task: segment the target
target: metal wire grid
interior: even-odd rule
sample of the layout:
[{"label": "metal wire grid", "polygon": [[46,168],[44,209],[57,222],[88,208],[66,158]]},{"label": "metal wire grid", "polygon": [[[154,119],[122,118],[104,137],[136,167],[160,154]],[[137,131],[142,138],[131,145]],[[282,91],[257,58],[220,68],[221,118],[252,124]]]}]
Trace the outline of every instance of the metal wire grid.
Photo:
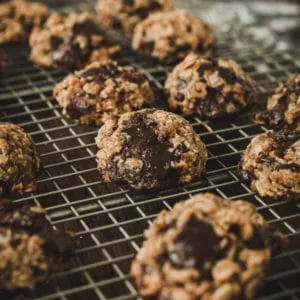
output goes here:
[{"label": "metal wire grid", "polygon": [[[128,275],[130,264],[143,239],[143,232],[162,209],[170,209],[176,202],[196,193],[208,191],[217,193],[224,197],[247,200],[257,205],[258,209],[272,225],[285,232],[291,243],[290,249],[273,258],[265,287],[259,299],[300,299],[299,277],[300,273],[300,210],[295,203],[275,202],[269,199],[262,199],[250,190],[247,184],[239,180],[236,174],[236,166],[244,149],[253,136],[265,130],[252,122],[253,115],[259,106],[230,121],[206,122],[196,117],[188,119],[208,147],[209,155],[206,177],[194,183],[180,187],[170,188],[155,194],[138,195],[114,184],[105,184],[100,181],[95,162],[96,147],[94,140],[98,128],[77,125],[63,118],[57,104],[51,96],[53,84],[65,76],[65,72],[54,70],[46,70],[30,63],[28,56],[28,49],[17,47],[7,47],[3,49],[9,54],[9,74],[4,77],[0,84],[1,121],[8,121],[20,125],[33,136],[45,167],[38,180],[38,191],[15,201],[40,205],[48,211],[49,220],[53,226],[74,231],[79,239],[76,255],[66,270],[57,274],[44,286],[33,295],[28,296],[29,299],[114,299],[121,300],[138,298],[136,290]],[[290,72],[300,72],[300,63],[291,52],[277,53],[266,47],[263,43],[244,33],[243,29],[236,26],[217,33],[219,42],[220,56],[235,58],[257,82],[259,93],[258,101],[263,101],[280,80],[284,80]],[[156,88],[161,88],[167,72],[165,68],[127,50],[120,63],[136,65],[148,77]]]}]

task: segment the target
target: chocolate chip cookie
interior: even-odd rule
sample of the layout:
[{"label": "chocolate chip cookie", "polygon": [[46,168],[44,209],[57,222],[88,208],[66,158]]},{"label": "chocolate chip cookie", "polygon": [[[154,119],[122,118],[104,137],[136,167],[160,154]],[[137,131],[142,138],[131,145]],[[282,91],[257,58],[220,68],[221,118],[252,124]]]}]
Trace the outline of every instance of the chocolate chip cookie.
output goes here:
[{"label": "chocolate chip cookie", "polygon": [[115,29],[124,31],[127,36],[130,37],[132,36],[134,29],[138,23],[145,19],[148,15],[156,11],[166,11],[172,9],[172,0],[131,0],[127,1],[121,0],[98,0],[96,8],[98,12],[98,16],[102,23],[107,26]]},{"label": "chocolate chip cookie", "polygon": [[219,59],[217,60],[210,60],[204,59],[195,54],[190,54],[184,61],[177,65],[167,79],[165,85],[168,95],[169,106],[173,111],[178,112],[186,116],[198,114],[202,117],[213,118],[219,118],[235,114],[241,111],[254,102],[256,91],[254,84],[250,77],[242,70],[241,66],[232,60]]},{"label": "chocolate chip cookie", "polygon": [[250,203],[241,200],[235,201],[221,198],[212,194],[197,194],[190,199],[179,203],[175,205],[173,211],[162,211],[146,233],[144,243],[131,266],[131,274],[141,295],[155,299],[195,300],[200,299],[255,299],[265,277],[271,254],[285,243],[285,238],[278,232],[271,229],[263,218]]},{"label": "chocolate chip cookie", "polygon": [[141,74],[138,70],[130,66],[119,66],[117,62],[109,61],[104,62],[94,62],[82,70],[68,76],[60,83],[55,86],[53,94],[63,109],[63,114],[75,120],[82,124],[91,124],[102,125],[107,119],[117,117],[122,113],[138,110],[144,107],[150,107],[154,105],[155,101],[155,97],[151,87],[145,76]]},{"label": "chocolate chip cookie", "polygon": [[209,25],[203,21],[192,16],[189,12],[182,10],[173,10],[175,11],[153,13],[146,19],[137,25],[134,32],[132,44],[133,48],[146,54],[157,58],[161,61],[168,64],[182,60],[189,52],[195,52],[202,56],[210,56],[215,48],[215,38]]},{"label": "chocolate chip cookie", "polygon": [[30,37],[31,55],[31,59],[38,64],[42,66],[56,68],[80,68],[93,61],[98,61],[113,57],[120,51],[120,47],[112,44],[103,36],[98,31],[97,26],[92,15],[86,12],[78,14],[62,15],[56,13],[51,15],[47,20],[43,26],[34,29]]},{"label": "chocolate chip cookie", "polygon": [[120,182],[128,184],[132,189],[139,190],[148,190],[166,187],[172,184],[184,183],[188,183],[202,175],[204,171],[207,159],[207,152],[205,144],[203,143],[186,120],[179,116],[165,111],[152,109],[147,109],[136,112],[123,114],[118,120],[108,120],[99,132],[96,141],[99,151],[97,155],[98,167],[101,175],[105,182]]},{"label": "chocolate chip cookie", "polygon": [[40,161],[35,148],[34,142],[30,136],[20,127],[9,123],[0,123],[0,194],[12,193],[21,194],[36,190],[35,179],[40,167]]},{"label": "chocolate chip cookie", "polygon": [[241,161],[239,168],[240,175],[243,179],[251,181],[251,188],[262,196],[267,196],[275,199],[296,200],[296,201],[300,200],[300,132],[298,131],[284,129],[279,131],[269,131],[259,135],[254,138],[246,149]]},{"label": "chocolate chip cookie", "polygon": [[278,87],[273,95],[268,99],[267,104],[267,110],[264,112],[256,114],[256,122],[265,125],[267,128],[276,130],[289,127],[295,129],[300,130],[300,75],[294,75],[296,74],[290,76],[288,80],[283,84]]},{"label": "chocolate chip cookie", "polygon": [[0,290],[8,291],[31,290],[48,279],[51,273],[57,269],[62,263],[68,259],[72,252],[74,247],[74,239],[70,233],[62,231],[53,230],[47,222],[45,215],[45,211],[39,207],[29,206],[30,205],[20,206],[5,203],[1,198],[0,206]]},{"label": "chocolate chip cookie", "polygon": [[49,12],[48,8],[40,3],[21,0],[13,0],[5,3],[0,4],[0,44],[12,43],[21,42],[27,42],[30,33],[34,26],[38,26],[42,24],[48,16]]}]

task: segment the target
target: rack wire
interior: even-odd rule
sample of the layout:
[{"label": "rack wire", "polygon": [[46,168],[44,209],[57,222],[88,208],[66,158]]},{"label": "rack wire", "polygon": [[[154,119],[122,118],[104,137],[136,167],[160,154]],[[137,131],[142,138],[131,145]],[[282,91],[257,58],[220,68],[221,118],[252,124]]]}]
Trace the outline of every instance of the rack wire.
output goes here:
[{"label": "rack wire", "polygon": [[[114,184],[106,184],[102,182],[96,169],[95,156],[97,149],[94,141],[98,128],[78,125],[62,117],[61,111],[52,95],[53,85],[67,74],[63,71],[43,69],[29,61],[29,51],[26,47],[12,46],[3,48],[8,55],[8,73],[0,82],[0,120],[20,125],[34,138],[44,166],[38,180],[38,191],[15,200],[17,202],[35,204],[47,209],[49,222],[55,227],[71,230],[76,233],[79,241],[74,257],[66,269],[54,275],[50,281],[33,294],[19,299],[37,299],[42,300],[113,299],[117,300],[140,299],[135,288],[128,275],[130,265],[143,240],[143,233],[162,209],[170,210],[175,203],[199,192],[211,192],[234,199],[244,199],[254,203],[270,224],[286,234],[290,242],[290,248],[273,258],[265,286],[259,299],[264,300],[287,299],[300,299],[299,277],[300,273],[300,210],[296,203],[263,199],[249,189],[248,184],[239,180],[236,173],[236,167],[243,151],[254,136],[266,130],[251,120],[255,112],[261,108],[267,97],[277,85],[279,81],[285,80],[290,72],[300,72],[300,60],[292,50],[276,51],[262,40],[250,35],[245,26],[236,23],[215,30],[219,41],[219,56],[236,59],[256,81],[259,93],[257,105],[237,118],[227,121],[212,122],[193,117],[188,119],[203,141],[208,145],[209,154],[206,177],[192,184],[165,189],[158,193],[140,195]],[[127,48],[119,61],[123,64],[130,64],[139,68],[159,91],[162,88],[168,69],[135,53]],[[189,6],[195,14],[202,9],[198,1],[190,1]],[[126,44],[119,35],[115,34],[117,39]]]}]

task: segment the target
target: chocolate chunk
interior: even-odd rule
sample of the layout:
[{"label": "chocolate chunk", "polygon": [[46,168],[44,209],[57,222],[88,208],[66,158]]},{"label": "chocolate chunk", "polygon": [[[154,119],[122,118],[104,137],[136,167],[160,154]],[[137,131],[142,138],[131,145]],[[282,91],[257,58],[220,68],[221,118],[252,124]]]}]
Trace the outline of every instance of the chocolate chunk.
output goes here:
[{"label": "chocolate chunk", "polygon": [[199,220],[195,217],[192,217],[184,227],[181,232],[177,238],[171,251],[169,257],[173,264],[181,268],[202,268],[202,265],[207,261],[214,258],[218,247],[219,239],[211,225],[205,221]]},{"label": "chocolate chunk", "polygon": [[52,36],[50,39],[50,43],[52,50],[57,50],[62,43],[63,45],[63,41],[64,42],[62,38],[58,36]]},{"label": "chocolate chunk", "polygon": [[84,59],[85,56],[83,51],[80,49],[80,45],[74,42],[70,41],[67,43],[62,44],[52,52],[52,56],[55,63],[63,67],[70,67],[70,68],[74,65],[74,61],[76,64],[80,65]]},{"label": "chocolate chunk", "polygon": [[137,114],[126,124],[124,131],[127,139],[126,148],[124,151],[124,159],[129,158],[137,158],[144,162],[141,170],[139,170],[139,178],[146,178],[149,173],[154,180],[165,180],[172,169],[171,166],[172,153],[170,150],[171,144],[162,137],[160,136],[157,128],[157,124],[151,119],[147,118],[147,114]]},{"label": "chocolate chunk", "polygon": [[67,113],[71,118],[76,119],[80,118],[81,116],[85,114],[91,109],[91,105],[88,104],[85,100],[80,98],[81,97],[77,97],[70,102],[66,109],[67,111]]},{"label": "chocolate chunk", "polygon": [[73,27],[73,33],[76,35],[82,35],[87,36],[95,34],[97,34],[97,27],[96,27],[94,22],[90,20],[87,21],[82,23],[75,23]]},{"label": "chocolate chunk", "polygon": [[263,124],[268,128],[278,130],[286,128],[299,131],[300,125],[300,116],[299,118],[300,103],[298,100],[300,96],[300,75],[291,75],[285,83],[280,85],[272,96],[268,98],[267,110],[263,112],[256,114],[255,118],[257,123]]},{"label": "chocolate chunk", "polygon": [[93,68],[88,68],[82,72],[81,76],[86,77],[93,77],[93,80],[98,83],[100,84],[104,83],[107,79],[114,79],[119,76],[121,75],[119,69],[118,71],[118,66],[114,63],[109,63],[97,68],[91,67]]},{"label": "chocolate chunk", "polygon": [[217,69],[218,72],[222,79],[223,78],[227,83],[232,84],[236,84],[234,83],[238,82],[238,79],[233,70],[219,66]]}]

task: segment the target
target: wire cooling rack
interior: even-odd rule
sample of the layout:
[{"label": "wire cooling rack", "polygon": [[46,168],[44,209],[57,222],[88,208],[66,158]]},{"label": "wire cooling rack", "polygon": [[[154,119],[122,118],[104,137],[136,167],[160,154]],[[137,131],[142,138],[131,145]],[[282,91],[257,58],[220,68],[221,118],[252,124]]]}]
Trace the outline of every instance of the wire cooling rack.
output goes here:
[{"label": "wire cooling rack", "polygon": [[[51,95],[54,83],[62,79],[67,73],[56,70],[46,70],[30,62],[28,48],[17,46],[2,48],[8,55],[8,72],[0,82],[0,120],[20,125],[34,138],[42,159],[44,168],[38,179],[38,191],[15,201],[43,206],[47,210],[49,222],[57,228],[72,230],[78,236],[79,244],[75,251],[76,255],[65,270],[58,273],[34,294],[27,296],[16,296],[17,299],[37,299],[41,300],[68,299],[113,299],[117,300],[138,299],[137,292],[128,275],[131,262],[143,241],[143,232],[162,209],[170,209],[176,202],[199,192],[213,192],[225,197],[248,200],[256,205],[258,209],[272,225],[286,234],[290,242],[290,248],[273,258],[265,286],[260,296],[260,300],[291,299],[300,299],[300,210],[295,203],[288,203],[261,198],[250,190],[248,184],[240,181],[236,173],[236,167],[243,151],[254,136],[264,131],[264,128],[253,123],[252,119],[255,112],[261,108],[267,97],[277,85],[279,81],[285,80],[290,72],[300,72],[300,60],[296,53],[288,49],[278,51],[263,38],[250,34],[247,26],[235,22],[235,24],[217,27],[215,31],[218,38],[219,57],[235,58],[258,84],[258,104],[249,111],[230,121],[209,122],[195,117],[188,119],[208,147],[209,153],[206,177],[194,183],[161,191],[160,193],[139,195],[115,184],[105,184],[100,181],[95,162],[96,147],[94,140],[98,129],[94,127],[81,126],[63,118],[59,107]],[[127,49],[120,59],[120,63],[136,65],[149,79],[158,90],[162,88],[168,69],[142,57]],[[201,8],[197,1],[190,2],[189,7],[196,14]],[[116,39],[122,39],[116,34]],[[7,297],[0,295],[0,299]]]}]

